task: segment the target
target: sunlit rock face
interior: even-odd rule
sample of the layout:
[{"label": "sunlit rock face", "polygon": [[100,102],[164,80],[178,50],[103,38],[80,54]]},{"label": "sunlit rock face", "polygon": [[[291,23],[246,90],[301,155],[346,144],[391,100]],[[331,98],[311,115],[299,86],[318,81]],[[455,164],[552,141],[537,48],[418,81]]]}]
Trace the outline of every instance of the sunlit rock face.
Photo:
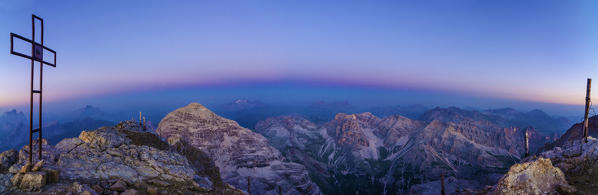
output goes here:
[{"label": "sunlit rock face", "polygon": [[[156,192],[172,194],[183,193],[214,194],[228,193],[233,194],[242,194],[242,192],[228,186],[221,179],[218,173],[214,174],[211,170],[216,169],[209,158],[200,162],[201,152],[197,150],[194,156],[179,145],[171,146],[160,140],[158,136],[151,133],[136,131],[140,128],[131,128],[137,123],[128,121],[113,127],[104,127],[90,131],[82,131],[78,137],[65,139],[54,145],[48,145],[47,141],[42,140],[42,158],[44,162],[41,169],[34,166],[29,172],[23,169],[28,160],[29,152],[28,146],[24,146],[18,153],[8,151],[0,155],[3,167],[9,166],[8,171],[0,171],[0,193],[15,193],[30,192],[51,194],[56,193],[82,193],[86,191],[91,194],[97,194],[117,192]],[[37,163],[37,143],[34,143],[34,159]]]},{"label": "sunlit rock face", "polygon": [[534,161],[516,164],[511,167],[508,173],[503,176],[493,190],[491,194],[517,195],[520,194],[559,194],[558,191],[573,191],[571,186],[567,182],[563,173],[560,169],[553,166],[550,159],[540,158]]},{"label": "sunlit rock face", "polygon": [[581,138],[565,142],[562,146],[553,148],[553,149],[538,154],[539,157],[550,159],[556,168],[557,167],[563,171],[568,182],[576,188],[580,192],[586,194],[591,194],[598,191],[598,181],[595,179],[598,178],[598,140],[592,137],[588,137],[588,143],[583,142]]},{"label": "sunlit rock face", "polygon": [[[512,166],[509,171],[494,187],[493,194],[595,194],[598,190],[598,163],[598,140],[592,137],[588,137],[588,142],[584,142],[580,136],[578,139],[573,139],[557,144],[561,145],[552,149],[524,159],[525,163],[520,163]],[[571,138],[571,135],[566,134],[560,139]]]},{"label": "sunlit rock face", "polygon": [[311,179],[303,165],[286,161],[277,149],[269,145],[268,140],[261,135],[239,126],[236,122],[218,116],[202,105],[197,103],[192,103],[170,113],[161,120],[156,133],[170,141],[182,140],[206,152],[215,162],[216,166],[220,168],[220,172],[224,181],[240,189],[246,190],[248,186],[248,176],[250,179],[251,192],[257,194],[278,194],[278,186],[286,194],[320,194],[319,188]]},{"label": "sunlit rock face", "polygon": [[530,136],[532,150],[544,144],[546,138],[532,128],[511,127],[505,118],[453,108],[444,109],[436,108],[422,115],[422,120],[414,120],[398,115],[393,115],[382,118],[377,117],[368,112],[353,114],[338,113],[331,121],[317,124],[299,116],[286,116],[272,117],[257,123],[255,131],[267,137],[271,144],[281,151],[287,159],[305,165],[313,179],[325,193],[353,193],[358,192],[376,194],[384,193],[425,194],[431,186],[437,185],[442,174],[451,179],[451,193],[468,189],[474,189],[495,184],[502,175],[507,172],[510,166],[520,161],[525,152],[524,141],[526,131]]}]

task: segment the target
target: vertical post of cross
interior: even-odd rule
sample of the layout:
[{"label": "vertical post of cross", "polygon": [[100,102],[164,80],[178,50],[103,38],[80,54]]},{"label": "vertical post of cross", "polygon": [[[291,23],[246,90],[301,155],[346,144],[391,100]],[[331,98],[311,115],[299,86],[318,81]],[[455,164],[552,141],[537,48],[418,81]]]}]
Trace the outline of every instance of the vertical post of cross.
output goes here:
[{"label": "vertical post of cross", "polygon": [[[43,71],[43,63],[39,61],[40,69],[39,92],[39,125],[38,146],[38,160],[42,160],[42,106],[43,102],[42,101],[42,91]],[[39,19],[41,23],[41,41],[40,41],[42,48],[44,44],[44,23],[42,19],[34,15],[31,16]],[[36,52],[38,51],[33,51]]]},{"label": "vertical post of cross", "polygon": [[[30,89],[31,87],[30,96],[30,114],[29,121],[30,119],[29,128],[29,156],[28,163],[32,165],[32,157],[33,149],[32,151],[33,145],[33,122],[32,124],[33,118],[33,104],[34,76],[34,58],[31,58],[31,76]],[[31,44],[32,48],[32,56],[35,49],[35,18],[32,14],[32,41],[33,43]]]},{"label": "vertical post of cross", "polygon": [[588,130],[588,119],[590,103],[591,99],[590,100],[591,86],[591,78],[588,78],[587,81],[587,86],[585,102],[585,110],[583,126],[583,139],[587,144]]}]

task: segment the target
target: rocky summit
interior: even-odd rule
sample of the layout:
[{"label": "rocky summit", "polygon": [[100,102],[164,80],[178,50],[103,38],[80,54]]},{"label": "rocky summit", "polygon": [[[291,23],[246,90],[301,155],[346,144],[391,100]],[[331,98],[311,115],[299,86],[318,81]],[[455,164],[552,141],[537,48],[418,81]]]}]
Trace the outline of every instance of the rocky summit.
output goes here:
[{"label": "rocky summit", "polygon": [[276,148],[269,145],[268,140],[261,135],[242,127],[234,121],[220,117],[199,103],[192,103],[170,113],[162,119],[156,131],[160,136],[167,139],[169,143],[185,142],[207,153],[213,159],[221,174],[224,181],[240,189],[249,191],[253,194],[278,194],[279,187],[283,194],[321,194],[319,187],[312,181],[306,169],[303,165],[287,161]]},{"label": "rocky summit", "polygon": [[598,176],[598,139],[589,136],[587,143],[580,139],[567,141],[560,146],[554,148],[524,159],[524,162],[513,165],[508,173],[502,177],[500,181],[492,188],[491,194],[596,194],[598,191],[598,181],[595,180]]},{"label": "rocky summit", "polygon": [[[38,193],[47,194],[119,194],[242,194],[244,193],[223,182],[213,162],[206,154],[181,142],[173,145],[169,145],[161,140],[154,134],[138,131],[140,125],[133,121],[125,121],[113,127],[104,127],[91,131],[82,131],[78,137],[64,139],[55,145],[48,145],[46,141],[42,140],[43,151],[41,159],[34,158],[34,165],[27,164],[29,147],[25,146],[17,152],[13,150],[6,151],[0,154],[0,194]],[[37,147],[35,147],[33,156],[37,158]]]}]

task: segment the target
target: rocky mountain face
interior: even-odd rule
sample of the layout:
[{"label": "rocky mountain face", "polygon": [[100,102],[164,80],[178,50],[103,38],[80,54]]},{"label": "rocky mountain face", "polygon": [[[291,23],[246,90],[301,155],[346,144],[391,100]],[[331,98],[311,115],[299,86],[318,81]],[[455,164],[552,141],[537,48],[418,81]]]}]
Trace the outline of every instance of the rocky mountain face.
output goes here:
[{"label": "rocky mountain face", "polygon": [[104,127],[91,131],[82,131],[78,137],[65,139],[54,145],[49,145],[46,140],[42,140],[43,148],[42,159],[37,159],[37,147],[34,148],[34,165],[28,164],[28,144],[18,151],[10,150],[0,153],[0,194],[38,193],[47,194],[120,194],[225,194],[244,194],[238,190],[222,181],[218,169],[208,155],[184,142],[180,142],[170,145],[160,139],[157,135],[140,131],[141,127],[135,121],[127,121],[112,127]]},{"label": "rocky mountain face", "polygon": [[268,140],[261,135],[240,126],[234,121],[220,117],[198,103],[192,103],[170,113],[162,119],[156,132],[162,137],[173,143],[183,141],[207,153],[210,158],[214,159],[215,164],[219,169],[224,181],[240,189],[247,190],[249,182],[251,192],[255,194],[278,194],[278,187],[285,194],[320,194],[320,189],[311,179],[303,165],[287,161],[277,149],[269,145]]},{"label": "rocky mountain face", "polygon": [[18,140],[23,141],[27,132],[29,128],[29,121],[22,112],[18,112],[15,110],[11,110],[0,115],[0,133],[4,136],[0,136],[0,151],[2,151],[11,148],[15,148],[21,146],[23,142],[15,142],[14,139]]},{"label": "rocky mountain face", "polygon": [[287,159],[303,164],[309,171],[312,178],[326,194],[345,193],[387,194],[405,193],[424,194],[438,185],[440,177],[444,175],[452,181],[446,185],[455,191],[465,188],[475,188],[496,183],[501,176],[506,173],[510,166],[520,161],[524,154],[524,135],[526,131],[530,134],[531,149],[539,148],[550,140],[532,128],[510,127],[508,121],[497,116],[453,108],[442,109],[436,108],[422,115],[422,120],[414,120],[397,115],[379,118],[370,113],[352,114],[337,114],[332,121],[321,124],[314,123],[300,116],[291,116],[273,117],[257,123],[255,131],[267,137],[272,145],[280,150]]},{"label": "rocky mountain face", "polygon": [[507,195],[528,194],[573,194],[574,188],[568,184],[562,171],[558,168],[553,166],[551,159],[540,158],[534,161],[521,163],[512,166],[507,174],[503,176],[495,187],[491,190],[491,194],[503,194]]},{"label": "rocky mountain face", "polygon": [[[581,122],[574,125],[570,128],[559,138],[554,142],[549,144],[542,148],[542,150],[550,150],[554,148],[555,147],[561,147],[566,144],[573,141],[582,139],[583,133],[583,122]],[[589,136],[596,137],[598,137],[598,116],[594,116],[589,118],[588,123],[588,132]]]}]

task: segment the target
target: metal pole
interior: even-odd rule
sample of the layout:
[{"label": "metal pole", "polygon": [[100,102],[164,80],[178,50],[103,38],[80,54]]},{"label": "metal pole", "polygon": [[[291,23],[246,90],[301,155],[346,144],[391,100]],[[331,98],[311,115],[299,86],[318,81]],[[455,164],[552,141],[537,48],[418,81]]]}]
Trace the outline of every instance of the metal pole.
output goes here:
[{"label": "metal pole", "polygon": [[249,175],[247,178],[248,190],[248,194],[251,195],[251,186],[250,188],[251,181]]},{"label": "metal pole", "polygon": [[529,137],[527,129],[526,128],[525,135],[525,157],[528,157],[529,155]]},{"label": "metal pole", "polygon": [[[31,88],[30,95],[30,118],[29,139],[29,157],[28,161],[31,166],[32,162],[32,150],[33,146],[32,142],[33,138],[32,137],[33,131],[32,127],[33,115],[33,92],[34,72],[34,60],[35,59],[31,58],[31,75],[30,90]],[[34,53],[35,41],[35,31],[34,18],[32,15],[32,43],[33,41],[31,48],[32,54]]]},{"label": "metal pole", "polygon": [[278,186],[278,194],[281,195],[282,195],[282,190],[280,186]]},{"label": "metal pole", "polygon": [[591,83],[591,78],[588,78],[587,81],[587,86],[585,106],[585,111],[583,127],[583,139],[587,144],[588,130],[588,119],[590,103]]},{"label": "metal pole", "polygon": [[[43,71],[43,64],[44,63],[40,62],[40,77],[39,84],[40,82],[39,91],[39,128],[38,144],[39,146],[38,151],[39,157],[38,155],[38,160],[42,160],[42,107],[43,103],[42,99],[43,89],[42,91]],[[41,21],[41,43],[43,49],[44,41],[44,27],[43,20],[39,20]]]},{"label": "metal pole", "polygon": [[441,195],[445,195],[445,187],[444,178],[444,174],[441,174]]}]

